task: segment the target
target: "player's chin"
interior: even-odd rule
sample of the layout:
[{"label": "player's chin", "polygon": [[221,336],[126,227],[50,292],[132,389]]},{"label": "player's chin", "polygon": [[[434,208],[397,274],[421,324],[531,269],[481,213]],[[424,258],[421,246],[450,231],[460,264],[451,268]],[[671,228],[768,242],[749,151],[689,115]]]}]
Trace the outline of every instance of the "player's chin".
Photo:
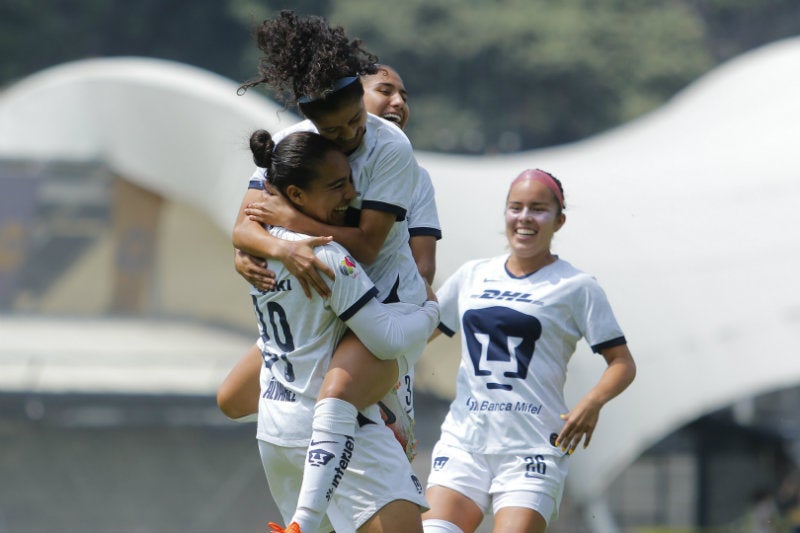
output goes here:
[{"label": "player's chin", "polygon": [[509,247],[515,255],[522,257],[529,257],[541,252],[541,247],[536,242],[529,239],[516,239],[511,242]]},{"label": "player's chin", "polygon": [[365,129],[361,129],[353,138],[343,141],[338,142],[339,148],[346,153],[349,153],[357,149],[361,145],[365,133]]},{"label": "player's chin", "polygon": [[341,226],[345,225],[346,217],[346,212],[340,211],[334,211],[329,215],[327,223],[331,225],[337,226]]}]

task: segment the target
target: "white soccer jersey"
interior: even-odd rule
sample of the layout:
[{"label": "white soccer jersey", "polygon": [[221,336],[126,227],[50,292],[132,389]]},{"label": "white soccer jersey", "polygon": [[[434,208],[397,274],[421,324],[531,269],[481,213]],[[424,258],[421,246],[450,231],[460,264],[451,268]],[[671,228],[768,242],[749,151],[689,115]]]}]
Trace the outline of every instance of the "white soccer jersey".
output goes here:
[{"label": "white soccer jersey", "polygon": [[[359,210],[365,208],[391,213],[396,216],[396,220],[374,262],[363,267],[377,287],[380,301],[397,301],[420,304],[426,300],[426,289],[408,245],[409,232],[406,218],[417,182],[418,168],[410,143],[403,132],[394,125],[375,116],[368,114],[364,139],[358,149],[348,156],[357,196],[350,205]],[[288,134],[299,131],[318,132],[310,120],[305,120],[275,134],[273,138],[276,144]],[[264,169],[257,168],[251,179],[265,180]]]},{"label": "white soccer jersey", "polygon": [[[272,290],[262,292],[250,287],[260,334],[259,343],[264,361],[260,376],[261,397],[259,407],[257,435],[259,439],[283,446],[305,446],[311,435],[313,412],[330,359],[346,328],[350,328],[373,354],[385,359],[396,359],[403,373],[419,358],[429,337],[439,320],[438,303],[427,302],[422,306],[404,303],[381,304],[376,300],[377,290],[358,263],[337,243],[315,248],[315,255],[337,273],[331,287],[331,297],[324,299],[314,292],[310,301],[282,263],[275,264],[276,285]],[[269,232],[279,238],[294,240],[309,237],[273,226]],[[377,405],[373,405],[362,411],[362,415],[375,422],[381,420]]]},{"label": "white soccer jersey", "polygon": [[[261,371],[261,394],[258,418],[257,438],[284,446],[306,446],[310,437],[314,405],[331,356],[346,328],[344,322],[376,295],[376,291],[370,279],[340,245],[332,243],[315,249],[316,255],[337,273],[331,285],[331,297],[323,299],[313,291],[311,301],[307,298],[296,280],[280,262],[271,262],[270,267],[275,270],[277,285],[272,291],[261,292],[252,287],[250,292],[254,302],[260,335],[259,344],[264,354],[265,363]],[[307,237],[275,227],[269,230],[274,236],[291,240]],[[377,408],[368,416],[374,420],[380,420]]]},{"label": "white soccer jersey", "polygon": [[567,412],[563,391],[569,361],[579,340],[584,336],[594,351],[626,343],[603,291],[594,278],[560,259],[528,276],[520,278],[513,277],[504,267],[508,254],[494,258],[470,261],[445,281],[437,293],[441,310],[441,330],[450,336],[461,329],[462,355],[458,371],[456,396],[442,426],[441,441],[476,453],[503,453],[553,451],[549,436],[559,433],[564,423],[558,416]]},{"label": "white soccer jersey", "polygon": [[429,173],[423,168],[419,166],[417,185],[412,198],[411,205],[407,216],[410,237],[425,235],[432,236],[438,240],[441,239],[442,235],[435,199],[435,191]]}]

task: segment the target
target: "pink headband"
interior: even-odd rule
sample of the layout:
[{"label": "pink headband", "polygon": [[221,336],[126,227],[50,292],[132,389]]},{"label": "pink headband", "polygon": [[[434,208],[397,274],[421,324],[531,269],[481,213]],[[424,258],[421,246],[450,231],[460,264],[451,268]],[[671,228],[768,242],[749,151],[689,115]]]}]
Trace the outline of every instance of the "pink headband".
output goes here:
[{"label": "pink headband", "polygon": [[518,182],[525,179],[537,181],[543,184],[550,189],[558,201],[561,208],[564,209],[565,205],[562,193],[559,186],[553,178],[552,175],[545,171],[538,169],[528,169],[519,174],[514,180],[511,185],[512,187]]}]

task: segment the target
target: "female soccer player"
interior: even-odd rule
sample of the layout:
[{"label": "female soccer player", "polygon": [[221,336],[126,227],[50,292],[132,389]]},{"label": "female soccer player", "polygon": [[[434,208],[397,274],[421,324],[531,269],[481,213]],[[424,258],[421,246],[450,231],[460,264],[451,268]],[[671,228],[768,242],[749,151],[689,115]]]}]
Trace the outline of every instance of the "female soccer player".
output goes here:
[{"label": "female soccer player", "polygon": [[[303,501],[301,484],[331,475],[332,479],[323,483],[338,488],[328,502],[336,510],[332,524],[324,524],[324,532],[333,528],[344,531],[364,527],[362,531],[395,532],[421,531],[420,508],[425,506],[420,485],[393,434],[382,422],[376,402],[386,390],[363,388],[358,417],[348,415],[349,403],[342,417],[335,408],[344,401],[334,398],[316,399],[326,377],[332,353],[348,327],[380,359],[370,356],[362,370],[365,376],[381,373],[387,365],[406,367],[408,353],[421,350],[438,322],[438,304],[427,300],[423,306],[378,303],[376,288],[357,262],[339,244],[331,243],[314,248],[315,256],[336,273],[326,300],[314,293],[309,301],[286,266],[274,264],[278,284],[271,292],[250,288],[260,331],[260,344],[264,362],[260,377],[261,394],[257,434],[262,461],[273,496],[285,520],[293,522],[288,531],[317,532],[324,516],[307,518],[294,512],[296,507],[321,506],[321,502]],[[306,216],[326,225],[344,225],[351,200],[355,195],[347,158],[333,143],[312,132],[293,132],[276,145],[263,129],[253,134],[250,145],[259,166],[266,169],[269,184]],[[270,234],[293,242],[308,237],[273,225],[268,230]]]},{"label": "female soccer player", "polygon": [[[409,229],[409,244],[419,272],[429,284],[433,284],[435,272],[436,243],[442,236],[435,200],[434,188],[428,172],[420,166],[418,178],[407,216]],[[366,111],[396,124],[404,130],[410,114],[407,91],[400,75],[392,68],[380,63],[375,74],[363,75],[361,79],[364,87],[364,102]]]},{"label": "female soccer player", "polygon": [[[265,20],[258,29],[258,45],[263,54],[257,79],[244,85],[243,89],[266,83],[289,102],[296,102],[306,120],[275,135],[276,142],[292,132],[312,131],[335,143],[347,155],[358,196],[353,202],[359,222],[353,226],[331,225],[305,214],[280,194],[264,194],[261,187],[267,176],[262,167],[251,177],[251,188],[245,196],[233,233],[234,247],[255,256],[278,259],[293,275],[309,297],[312,289],[325,296],[331,293],[316,268],[334,280],[333,270],[315,256],[309,241],[286,241],[266,232],[262,224],[271,224],[307,235],[328,235],[344,246],[364,267],[378,290],[381,301],[420,304],[427,299],[426,284],[418,272],[408,245],[408,230],[405,217],[416,181],[417,167],[409,141],[397,127],[365,112],[360,74],[375,72],[376,57],[362,49],[358,40],[350,41],[341,28],[329,27],[323,19],[313,16],[301,18],[291,11],[283,11],[274,19]],[[315,532],[326,512],[326,504],[340,481],[328,463],[322,464],[315,460],[317,449],[325,449],[331,458],[342,455],[336,450],[356,420],[358,408],[379,389],[386,394],[380,404],[399,439],[408,442],[407,453],[413,448],[413,424],[393,388],[402,369],[396,364],[367,372],[379,354],[372,354],[353,334],[344,334],[321,384],[313,420],[311,442],[321,446],[310,450],[301,495],[291,522],[307,532]],[[309,476],[309,472],[328,465],[330,476]],[[412,353],[408,354],[409,369],[413,364]],[[332,432],[343,438],[327,438]],[[356,446],[353,457],[360,453]]]},{"label": "female soccer player", "polygon": [[[409,245],[418,270],[424,279],[431,285],[435,275],[436,253],[436,243],[442,235],[435,199],[435,192],[428,172],[419,166],[418,180],[407,215],[409,230]],[[403,82],[397,71],[386,65],[378,64],[376,73],[360,76],[364,91],[363,101],[367,112],[394,123],[403,130],[410,116],[407,92]],[[260,349],[255,345],[242,358],[220,387],[217,398],[221,410],[232,419],[246,419],[257,411],[258,401],[258,375],[261,362]],[[264,261],[238,250],[235,256],[236,269],[250,283],[263,290],[273,289],[275,283],[274,272],[270,271]],[[401,406],[413,417],[413,367],[396,387],[401,401]]]},{"label": "female soccer player", "polygon": [[[542,533],[557,515],[570,456],[581,442],[588,447],[603,405],[624,390],[635,377],[635,364],[606,297],[596,280],[551,252],[551,238],[565,223],[563,190],[559,181],[542,170],[525,170],[512,183],[506,200],[505,223],[509,252],[501,256],[467,262],[437,290],[441,311],[440,331],[450,336],[461,330],[462,356],[458,371],[456,396],[441,427],[441,436],[432,453],[432,467],[425,494],[431,508],[423,516],[424,533],[473,533],[490,507],[494,514],[495,533]],[[581,336],[606,360],[608,366],[595,386],[571,409],[566,406],[563,392],[567,365]]]}]

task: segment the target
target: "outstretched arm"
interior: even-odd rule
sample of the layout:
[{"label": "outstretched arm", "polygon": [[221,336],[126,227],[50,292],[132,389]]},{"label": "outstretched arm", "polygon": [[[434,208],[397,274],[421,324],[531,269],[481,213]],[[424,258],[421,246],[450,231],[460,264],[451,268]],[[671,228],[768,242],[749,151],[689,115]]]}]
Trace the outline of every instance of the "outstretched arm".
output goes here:
[{"label": "outstretched arm", "polygon": [[420,353],[439,321],[439,304],[432,300],[426,301],[423,306],[405,303],[382,304],[373,299],[346,322],[349,327],[376,358],[384,360],[397,358],[402,355],[418,351]]},{"label": "outstretched arm", "polygon": [[601,408],[609,401],[627,388],[634,379],[636,372],[636,366],[627,345],[621,345],[606,349],[601,352],[607,363],[607,367],[596,385],[567,413],[560,416],[566,422],[556,441],[556,445],[572,454],[583,438],[584,448],[588,447],[597,424]]}]

